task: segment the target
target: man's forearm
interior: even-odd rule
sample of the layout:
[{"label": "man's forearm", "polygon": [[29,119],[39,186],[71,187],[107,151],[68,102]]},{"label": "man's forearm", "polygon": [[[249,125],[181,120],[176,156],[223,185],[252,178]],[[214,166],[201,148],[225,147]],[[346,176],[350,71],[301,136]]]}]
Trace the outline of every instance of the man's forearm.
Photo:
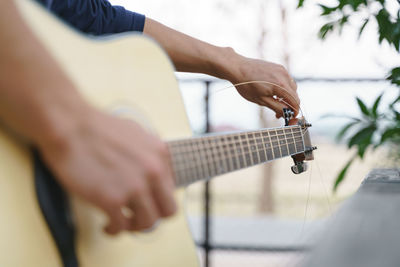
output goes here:
[{"label": "man's forearm", "polygon": [[66,135],[75,123],[64,114],[70,114],[72,119],[74,113],[86,106],[71,82],[67,79],[54,61],[24,23],[13,1],[9,0],[2,0],[0,6],[0,106],[0,119],[7,125],[30,141],[38,144],[49,141],[62,133]]},{"label": "man's forearm", "polygon": [[173,30],[153,20],[146,18],[144,30],[145,34],[149,35],[159,42],[169,55],[178,71],[189,72],[195,72],[207,74],[223,79],[228,80],[234,84],[252,81],[255,83],[238,86],[237,88],[239,93],[248,100],[261,105],[266,106],[275,111],[277,117],[281,117],[283,108],[288,107],[292,108],[296,115],[299,109],[300,101],[296,92],[297,86],[295,82],[283,66],[266,61],[248,58],[242,56],[236,53],[233,49],[214,46]]},{"label": "man's forearm", "polygon": [[218,47],[196,39],[165,26],[151,19],[146,18],[144,33],[155,39],[165,49],[172,60],[177,70],[176,71],[202,73],[212,75],[221,78],[230,80],[233,77],[238,77],[238,70],[234,66],[238,64],[238,60],[242,57],[235,53],[232,48]]}]

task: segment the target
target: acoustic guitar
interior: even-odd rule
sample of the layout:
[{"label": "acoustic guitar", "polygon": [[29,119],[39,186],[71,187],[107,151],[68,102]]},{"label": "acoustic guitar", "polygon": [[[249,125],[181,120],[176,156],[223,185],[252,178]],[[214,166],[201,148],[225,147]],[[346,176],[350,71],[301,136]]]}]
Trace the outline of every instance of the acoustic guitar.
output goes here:
[{"label": "acoustic guitar", "polygon": [[[312,159],[312,148],[306,123],[302,119],[298,125],[254,131],[193,137],[188,122],[172,64],[162,49],[153,41],[143,35],[125,34],[102,38],[93,38],[81,35],[58,20],[35,3],[28,0],[16,0],[17,5],[24,18],[35,34],[73,82],[87,101],[100,109],[138,121],[167,141],[171,154],[176,184],[176,198],[178,203],[183,203],[184,187],[196,181],[205,180],[229,172],[287,156],[294,156],[296,164],[292,169],[296,172],[303,171],[303,161]],[[38,194],[35,185],[35,174],[34,155],[29,147],[4,129],[0,130],[0,266],[9,267],[39,267],[74,266],[62,257],[38,201]],[[75,232],[75,252],[80,266],[87,267],[145,267],[150,266],[179,267],[198,266],[196,250],[187,225],[182,204],[174,217],[162,221],[155,230],[147,233],[123,233],[116,236],[109,236],[102,231],[107,219],[101,211],[73,195],[68,195],[71,217]]]}]

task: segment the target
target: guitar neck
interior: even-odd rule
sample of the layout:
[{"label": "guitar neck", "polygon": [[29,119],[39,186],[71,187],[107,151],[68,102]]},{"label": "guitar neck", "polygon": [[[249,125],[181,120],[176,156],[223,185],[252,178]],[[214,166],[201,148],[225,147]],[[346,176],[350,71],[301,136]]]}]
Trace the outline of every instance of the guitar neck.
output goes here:
[{"label": "guitar neck", "polygon": [[179,187],[188,185],[197,181],[210,179],[215,176],[274,160],[280,158],[301,153],[305,151],[304,140],[301,127],[296,125],[287,127],[266,129],[254,131],[225,134],[210,135],[186,139],[171,141],[167,143],[170,151],[175,178],[176,186]]}]

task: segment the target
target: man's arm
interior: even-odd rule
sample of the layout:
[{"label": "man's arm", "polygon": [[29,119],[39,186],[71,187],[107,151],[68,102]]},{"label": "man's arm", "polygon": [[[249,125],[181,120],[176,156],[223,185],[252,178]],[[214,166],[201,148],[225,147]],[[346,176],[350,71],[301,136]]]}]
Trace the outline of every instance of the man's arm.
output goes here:
[{"label": "man's arm", "polygon": [[[173,181],[170,169],[167,148],[159,139],[149,134],[136,124],[110,116],[95,109],[86,103],[70,81],[33,35],[25,24],[12,0],[0,0],[0,121],[25,138],[32,145],[37,147],[59,181],[70,193],[78,195],[102,209],[108,214],[110,221],[105,231],[114,234],[122,230],[139,230],[151,227],[159,218],[173,214],[176,209],[173,197]],[[136,217],[127,217],[121,212],[122,207],[130,208]]]},{"label": "man's arm", "polygon": [[268,107],[276,112],[277,117],[282,116],[282,109],[288,106],[281,102],[277,101],[273,96],[281,98],[298,112],[300,102],[296,91],[297,87],[294,81],[283,66],[265,61],[247,58],[236,53],[232,48],[218,47],[196,39],[165,26],[149,18],[146,18],[144,29],[144,33],[152,37],[162,45],[169,55],[178,71],[202,73],[207,74],[228,80],[234,84],[243,82],[254,81],[265,81],[277,84],[285,90],[277,86],[264,84],[255,84],[240,86],[237,87],[238,92],[248,100]]},{"label": "man's arm", "polygon": [[277,101],[274,96],[279,97],[286,102],[297,112],[299,108],[299,99],[296,92],[297,86],[284,67],[273,63],[244,57],[237,54],[230,48],[217,47],[186,35],[165,26],[151,19],[125,9],[119,6],[113,6],[106,0],[37,0],[47,6],[53,12],[76,28],[86,33],[99,35],[129,31],[142,31],[156,40],[162,45],[169,55],[178,71],[204,73],[228,80],[234,84],[251,81],[263,81],[275,83],[280,86],[265,84],[254,84],[238,86],[237,91],[248,100],[268,107],[276,112],[277,117],[282,116],[282,109],[287,106],[282,102]]}]

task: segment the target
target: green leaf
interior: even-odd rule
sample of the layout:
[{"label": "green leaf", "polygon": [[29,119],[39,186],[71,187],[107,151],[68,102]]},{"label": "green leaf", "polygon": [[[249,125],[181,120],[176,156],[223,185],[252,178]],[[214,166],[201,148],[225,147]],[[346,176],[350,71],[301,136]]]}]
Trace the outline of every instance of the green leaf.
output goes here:
[{"label": "green leaf", "polygon": [[339,185],[340,185],[344,178],[349,168],[353,162],[355,158],[355,156],[353,156],[347,163],[341,171],[337,177],[334,184],[333,190],[334,194],[337,190]]},{"label": "green leaf", "polygon": [[336,8],[338,7],[330,7],[320,4],[319,5],[322,9],[321,17],[322,16],[324,16],[329,15],[338,9]]},{"label": "green leaf", "polygon": [[349,129],[355,125],[359,124],[359,121],[355,121],[351,122],[344,126],[337,135],[336,138],[337,142],[338,141],[342,140],[343,136],[346,134]]},{"label": "green leaf", "polygon": [[388,11],[383,7],[375,16],[378,23],[379,41],[380,44],[383,40],[387,40],[389,44],[394,44],[393,42],[393,38],[392,34],[395,29],[395,26],[391,21],[390,15]]},{"label": "green leaf", "polygon": [[358,9],[360,5],[365,4],[363,5],[367,5],[367,1],[365,0],[346,0],[345,2],[352,7],[353,11],[357,11],[357,9]]},{"label": "green leaf", "polygon": [[378,117],[377,110],[380,102],[383,95],[383,92],[375,101],[372,108],[371,112],[374,118],[377,118]]},{"label": "green leaf", "polygon": [[393,107],[396,103],[400,102],[400,94],[390,105],[391,108],[393,108]]},{"label": "green leaf", "polygon": [[363,139],[365,140],[361,141],[358,145],[357,143],[357,154],[362,160],[364,156],[367,149],[371,144],[372,146],[371,140]]},{"label": "green leaf", "polygon": [[397,18],[395,23],[393,23],[392,40],[393,44],[398,52],[400,52],[400,8],[399,11],[397,15]]},{"label": "green leaf", "polygon": [[364,20],[364,22],[360,28],[359,32],[358,39],[361,37],[362,33],[364,30],[369,21],[369,18],[368,18]]},{"label": "green leaf", "polygon": [[372,136],[377,129],[375,125],[370,125],[366,127],[357,132],[349,141],[348,143],[348,147],[350,148],[355,145],[364,144],[366,143],[371,144],[371,142]]},{"label": "green leaf", "polygon": [[331,21],[330,23],[328,23],[322,26],[318,34],[319,38],[323,40],[324,39],[325,39],[328,33],[333,31],[334,29],[334,25]]},{"label": "green leaf", "polygon": [[395,137],[400,137],[400,129],[399,127],[396,127],[392,128],[386,129],[382,135],[380,143],[382,144],[383,143],[392,139],[397,138]]},{"label": "green leaf", "polygon": [[348,15],[344,15],[341,19],[338,20],[339,32],[339,34],[342,34],[342,30],[344,26],[347,22],[349,17]]},{"label": "green leaf", "polygon": [[370,116],[370,113],[368,109],[364,103],[361,99],[357,97],[356,99],[361,111],[363,111],[361,112],[367,116]]},{"label": "green leaf", "polygon": [[400,86],[400,67],[396,67],[398,68],[395,68],[390,71],[390,75],[387,77],[387,81],[388,80],[393,84],[398,85],[396,86]]},{"label": "green leaf", "polygon": [[305,0],[299,0],[297,8],[299,8],[303,7],[304,3]]}]

